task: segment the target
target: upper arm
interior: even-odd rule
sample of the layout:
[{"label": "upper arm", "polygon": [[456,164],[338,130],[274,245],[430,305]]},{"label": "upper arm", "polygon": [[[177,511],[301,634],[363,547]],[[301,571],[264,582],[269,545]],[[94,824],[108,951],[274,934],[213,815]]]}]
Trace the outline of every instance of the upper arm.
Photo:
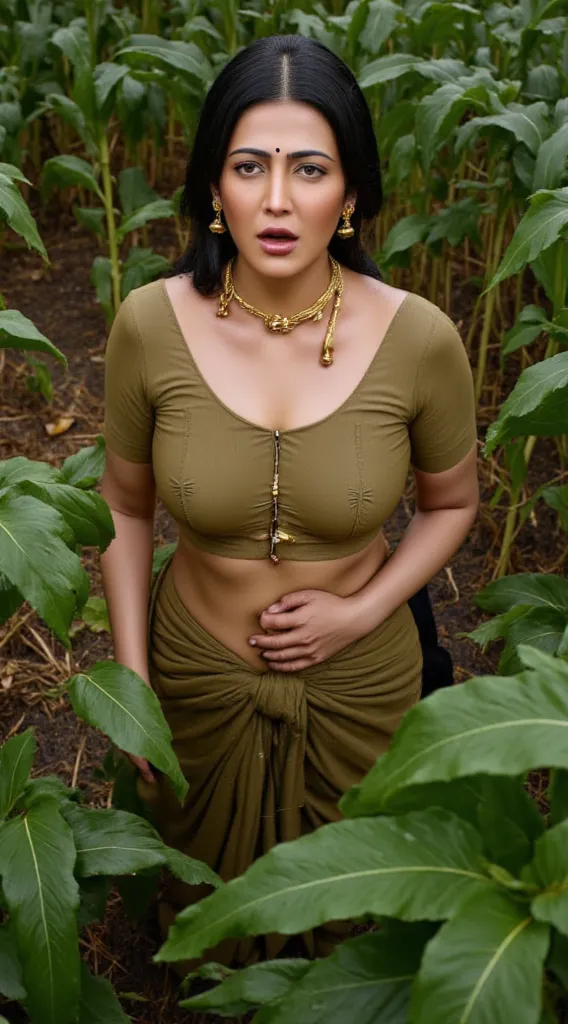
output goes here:
[{"label": "upper arm", "polygon": [[135,463],[126,460],[107,447],[105,468],[101,481],[101,495],[112,510],[142,518],[152,518],[155,512],[156,498],[156,488],[152,464]]},{"label": "upper arm", "polygon": [[137,463],[152,463],[152,441],[154,426],[154,410],[149,393],[144,350],[133,303],[133,292],[121,304],[110,331],[105,353],[104,399],[105,403],[104,434],[107,446],[124,460]]},{"label": "upper arm", "polygon": [[411,450],[411,461],[415,474],[418,504],[421,509],[460,507],[478,504],[476,405],[472,372],[466,352],[456,327],[441,310],[434,308],[431,332],[417,372],[413,414],[409,427]]}]

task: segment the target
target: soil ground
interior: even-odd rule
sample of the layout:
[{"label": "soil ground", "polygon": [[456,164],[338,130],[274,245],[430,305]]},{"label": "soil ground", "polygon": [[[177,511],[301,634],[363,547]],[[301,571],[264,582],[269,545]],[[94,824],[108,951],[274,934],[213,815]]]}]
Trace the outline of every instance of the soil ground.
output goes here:
[{"label": "soil ground", "polygon": [[[103,362],[107,328],[88,277],[99,246],[68,211],[57,208],[42,216],[39,227],[52,264],[44,268],[39,257],[23,248],[12,248],[1,253],[0,284],[8,306],[19,310],[65,353],[69,363],[67,372],[47,356],[55,393],[50,404],[26,389],[27,365],[24,357],[8,349],[0,379],[0,459],[19,455],[60,465],[64,458],[91,443],[103,428]],[[68,784],[76,782],[91,804],[102,806],[109,800],[109,786],[90,777],[108,747],[105,738],[82,723],[73,713],[64,692],[65,681],[76,672],[112,655],[110,636],[79,627],[69,652],[52,636],[26,604],[0,631],[0,728],[4,737],[34,725],[38,748],[34,774],[56,773]],[[494,644],[484,655],[474,643],[457,635],[474,629],[485,617],[474,605],[474,595],[491,580],[502,536],[506,506],[489,507],[496,483],[495,463],[479,459],[483,502],[476,523],[458,553],[431,583],[430,590],[441,641],[453,655],[456,683],[497,670],[499,650]],[[134,1024],[198,1024],[219,1018],[191,1015],[177,1007],[177,980],[167,967],[151,963],[160,942],[152,909],[139,923],[128,920],[118,897],[113,895],[104,924],[91,927],[85,935],[83,953],[95,971],[110,978]],[[565,537],[560,533],[555,514],[540,502],[515,541],[510,572],[565,573]],[[504,378],[498,369],[496,345],[490,351],[490,364],[479,420],[480,443],[516,377],[518,367],[513,359]],[[558,455],[553,442],[539,440],[530,466],[529,493],[539,484],[559,476]],[[386,529],[390,541],[397,543],[413,514],[411,481]],[[169,222],[153,224],[148,243],[169,258],[177,256],[176,236]],[[466,336],[474,295],[457,284],[452,297],[452,315]],[[96,549],[85,549],[83,561],[91,576],[93,595],[103,596]],[[175,540],[176,530],[164,508],[158,509],[156,544]],[[44,428],[60,416],[74,417],[73,427],[59,437],[50,437]],[[26,1020],[15,1006],[1,1007],[11,1024]]]}]

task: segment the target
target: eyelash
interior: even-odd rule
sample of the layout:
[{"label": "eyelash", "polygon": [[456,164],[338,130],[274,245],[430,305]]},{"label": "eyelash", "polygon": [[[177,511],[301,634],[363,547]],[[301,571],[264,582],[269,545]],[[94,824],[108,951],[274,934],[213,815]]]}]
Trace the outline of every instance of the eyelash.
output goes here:
[{"label": "eyelash", "polygon": [[[305,169],[306,167],[318,171],[318,175],[307,175],[307,179],[315,179],[328,173],[316,165],[310,164],[301,165],[301,167],[297,170]],[[235,166],[234,169],[237,174],[243,167],[259,167],[260,165],[252,161],[248,161]],[[240,175],[246,177],[251,177],[255,175]]]}]

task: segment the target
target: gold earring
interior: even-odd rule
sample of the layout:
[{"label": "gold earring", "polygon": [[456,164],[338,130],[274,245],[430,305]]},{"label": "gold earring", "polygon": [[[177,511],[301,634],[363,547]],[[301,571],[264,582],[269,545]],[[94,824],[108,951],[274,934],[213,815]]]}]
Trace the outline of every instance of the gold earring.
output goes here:
[{"label": "gold earring", "polygon": [[341,227],[337,229],[337,234],[343,239],[351,237],[355,234],[354,229],[350,223],[350,218],[355,210],[353,204],[348,204],[344,209],[342,214],[344,222]]},{"label": "gold earring", "polygon": [[221,215],[222,205],[219,199],[215,198],[212,202],[213,207],[216,213],[214,221],[209,224],[209,230],[215,234],[221,234],[226,232],[226,228],[221,220]]}]

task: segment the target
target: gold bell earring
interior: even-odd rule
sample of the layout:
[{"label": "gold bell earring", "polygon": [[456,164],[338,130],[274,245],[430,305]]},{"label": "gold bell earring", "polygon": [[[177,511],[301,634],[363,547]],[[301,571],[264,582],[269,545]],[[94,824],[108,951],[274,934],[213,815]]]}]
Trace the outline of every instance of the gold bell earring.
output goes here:
[{"label": "gold bell earring", "polygon": [[221,215],[222,205],[219,199],[215,198],[212,202],[213,207],[216,213],[214,221],[209,224],[209,230],[215,234],[221,234],[226,232],[226,228],[221,220]]},{"label": "gold bell earring", "polygon": [[344,223],[337,230],[337,235],[343,239],[345,239],[353,236],[355,232],[350,222],[350,220],[355,208],[353,204],[349,204],[345,206],[342,214]]}]

